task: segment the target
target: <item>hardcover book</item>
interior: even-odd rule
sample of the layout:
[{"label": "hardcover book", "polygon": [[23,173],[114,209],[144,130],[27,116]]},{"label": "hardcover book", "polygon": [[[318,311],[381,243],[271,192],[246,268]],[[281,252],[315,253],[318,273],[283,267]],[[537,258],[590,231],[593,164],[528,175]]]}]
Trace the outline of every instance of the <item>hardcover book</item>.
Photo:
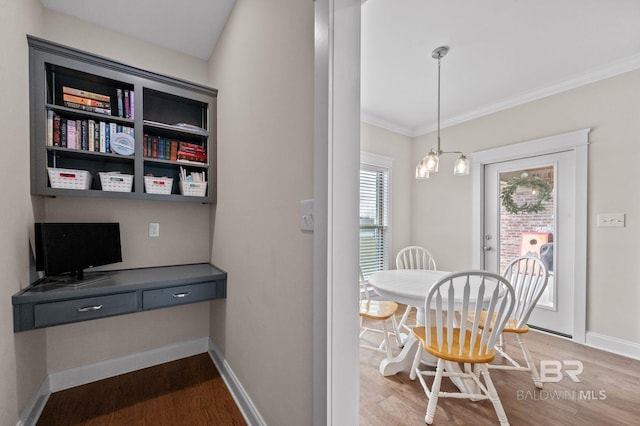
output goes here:
[{"label": "hardcover book", "polygon": [[73,149],[77,149],[76,146],[76,137],[77,131],[76,126],[76,122],[77,121],[69,119],[71,120],[67,120],[67,148]]},{"label": "hardcover book", "polygon": [[110,98],[108,95],[100,94],[88,91],[72,88],[67,86],[63,86],[63,94],[69,94],[77,96],[86,98],[93,99],[104,102],[110,102]]}]

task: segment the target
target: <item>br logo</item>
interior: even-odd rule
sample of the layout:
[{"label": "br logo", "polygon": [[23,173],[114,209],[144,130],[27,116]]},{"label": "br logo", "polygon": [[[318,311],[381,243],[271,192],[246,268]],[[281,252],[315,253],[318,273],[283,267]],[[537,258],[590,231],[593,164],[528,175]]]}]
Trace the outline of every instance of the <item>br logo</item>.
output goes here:
[{"label": "br logo", "polygon": [[583,362],[576,360],[565,360],[561,361],[555,360],[540,360],[540,376],[542,382],[560,382],[563,377],[563,372],[575,382],[580,382],[579,376],[583,371]]}]

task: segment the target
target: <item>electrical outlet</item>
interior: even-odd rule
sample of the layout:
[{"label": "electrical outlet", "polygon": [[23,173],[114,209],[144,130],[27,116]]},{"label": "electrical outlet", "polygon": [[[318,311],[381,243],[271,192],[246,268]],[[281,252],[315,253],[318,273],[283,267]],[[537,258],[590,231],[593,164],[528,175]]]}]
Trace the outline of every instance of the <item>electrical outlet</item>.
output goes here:
[{"label": "electrical outlet", "polygon": [[597,214],[597,227],[625,227],[625,213],[620,213],[616,214]]},{"label": "electrical outlet", "polygon": [[149,237],[159,237],[159,223],[149,223],[148,226]]}]

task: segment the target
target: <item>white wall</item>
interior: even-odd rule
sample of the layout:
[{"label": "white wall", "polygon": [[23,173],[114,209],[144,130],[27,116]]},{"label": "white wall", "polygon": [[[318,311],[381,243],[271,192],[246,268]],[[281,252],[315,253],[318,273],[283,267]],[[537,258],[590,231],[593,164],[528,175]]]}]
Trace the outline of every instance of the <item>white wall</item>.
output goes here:
[{"label": "white wall", "polygon": [[[589,165],[587,307],[587,331],[640,344],[640,311],[636,308],[640,298],[638,283],[640,250],[637,218],[640,211],[640,196],[636,188],[637,165],[640,161],[640,121],[638,117],[640,93],[640,71],[635,71],[441,130],[443,149],[461,150],[466,153],[590,127]],[[412,230],[419,243],[433,248],[441,268],[452,270],[464,268],[471,264],[471,178],[457,177],[448,172],[456,156],[444,156],[440,165],[441,172],[431,178],[414,184]],[[626,213],[627,222],[626,228],[596,228],[597,213]],[[416,163],[435,142],[433,133],[414,139],[413,162]]]},{"label": "white wall", "polygon": [[274,425],[312,425],[312,256],[313,234],[300,232],[298,216],[299,201],[313,197],[313,93],[314,86],[313,49],[313,1],[281,0],[267,2],[238,0],[211,60],[211,84],[219,89],[218,116],[218,202],[216,206],[212,262],[228,271],[228,293],[226,301],[213,301],[211,316],[211,336],[267,423]]},{"label": "white wall", "polygon": [[393,159],[391,194],[392,230],[391,253],[390,257],[391,261],[390,267],[395,268],[395,256],[400,249],[413,244],[413,237],[411,229],[413,211],[412,209],[411,190],[414,184],[415,166],[412,162],[412,138],[362,122],[360,126],[361,132],[360,142],[361,151],[385,156]]},{"label": "white wall", "polygon": [[1,0],[0,9],[0,124],[2,130],[2,154],[0,158],[0,183],[3,200],[0,209],[0,233],[2,240],[0,247],[0,270],[2,274],[0,285],[0,382],[0,425],[15,425],[22,410],[35,392],[46,375],[46,354],[45,335],[42,331],[20,334],[13,334],[13,310],[10,302],[11,296],[29,283],[29,232],[33,225],[34,209],[40,209],[39,205],[33,206],[30,194],[28,71],[28,56],[25,32],[38,34],[42,27],[42,7],[38,0],[12,1]]}]

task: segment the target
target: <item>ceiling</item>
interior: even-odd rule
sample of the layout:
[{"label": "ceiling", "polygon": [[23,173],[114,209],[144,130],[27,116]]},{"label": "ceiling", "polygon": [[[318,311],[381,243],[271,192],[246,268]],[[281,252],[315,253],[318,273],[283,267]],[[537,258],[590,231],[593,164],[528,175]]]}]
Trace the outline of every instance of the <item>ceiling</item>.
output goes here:
[{"label": "ceiling", "polygon": [[441,115],[442,127],[509,107],[616,74],[640,67],[640,0],[367,0],[362,7],[362,120],[411,136],[416,136],[434,130],[437,120],[437,61],[431,57],[432,50],[440,46],[448,46],[450,50],[441,61]]},{"label": "ceiling", "polygon": [[[362,120],[410,136],[416,136],[435,130],[437,119],[437,61],[431,57],[432,49],[446,45],[450,50],[441,63],[441,127],[446,126],[546,96],[640,67],[640,0],[366,0],[362,6]],[[206,60],[209,58],[232,10],[235,0],[190,0],[186,2],[171,0],[41,0],[45,7]]]},{"label": "ceiling", "polygon": [[232,10],[236,0],[189,0],[185,1],[165,0],[40,0],[46,8],[70,15],[78,18],[170,49],[179,51],[204,60],[208,60],[214,48]]}]

